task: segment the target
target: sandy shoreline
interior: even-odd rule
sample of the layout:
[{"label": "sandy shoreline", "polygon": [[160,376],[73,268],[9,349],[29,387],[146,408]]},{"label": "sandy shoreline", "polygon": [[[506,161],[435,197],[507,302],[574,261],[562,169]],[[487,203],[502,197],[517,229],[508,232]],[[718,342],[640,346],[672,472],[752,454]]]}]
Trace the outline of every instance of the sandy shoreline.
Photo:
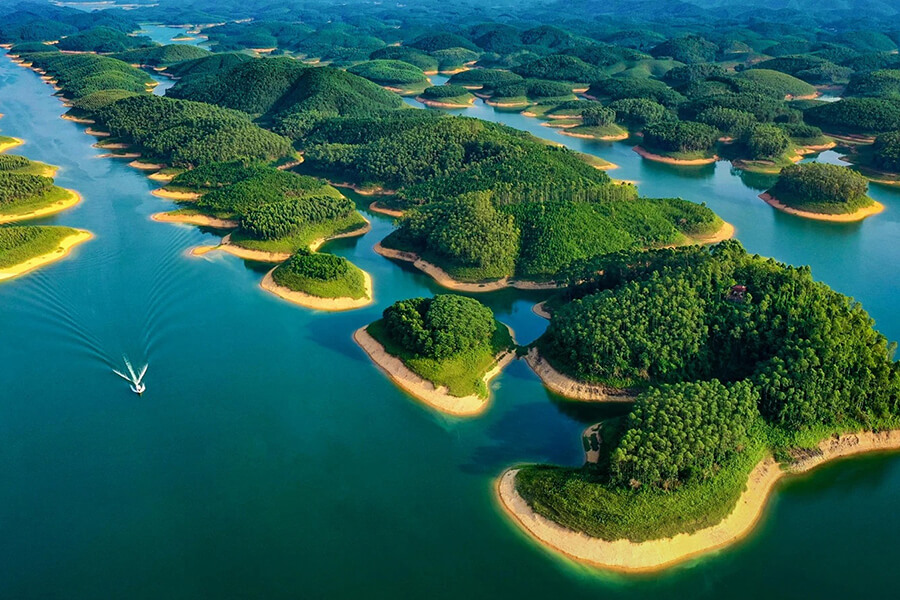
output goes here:
[{"label": "sandy shoreline", "polygon": [[0,269],[0,281],[11,279],[29,272],[47,264],[60,260],[68,256],[74,247],[93,238],[93,234],[84,230],[75,230],[78,232],[62,239],[55,251],[34,257],[22,263],[5,268]]},{"label": "sandy shoreline", "polygon": [[718,160],[718,156],[713,156],[708,158],[690,159],[679,159],[656,154],[650,152],[642,147],[638,145],[631,149],[644,158],[662,163],[685,166],[696,166],[712,164]]},{"label": "sandy shoreline", "polygon": [[24,140],[17,138],[11,137],[11,141],[5,142],[0,143],[0,153],[4,153],[9,150],[24,144]]},{"label": "sandy shoreline", "polygon": [[466,108],[472,105],[475,100],[474,95],[470,100],[465,103],[454,103],[442,102],[421,97],[416,95],[415,100],[430,107],[439,108],[446,108],[450,109],[459,108]]},{"label": "sandy shoreline", "polygon": [[202,194],[195,192],[188,192],[170,191],[163,187],[151,191],[151,195],[161,198],[179,201],[194,201],[200,198]]},{"label": "sandy shoreline", "polygon": [[260,284],[261,288],[283,299],[300,306],[317,310],[336,312],[361,308],[370,304],[374,301],[372,277],[368,272],[362,271],[365,282],[365,294],[363,298],[355,299],[347,297],[324,298],[291,289],[277,284],[272,275],[274,268],[265,275]]},{"label": "sandy shoreline", "polygon": [[543,318],[548,320],[552,317],[551,313],[547,311],[545,305],[547,301],[543,301],[533,305],[532,310],[533,313]]},{"label": "sandy shoreline", "polygon": [[544,283],[514,280],[508,278],[482,283],[471,283],[458,281],[453,278],[441,268],[424,260],[415,253],[386,248],[379,243],[374,246],[375,252],[387,258],[413,263],[415,267],[433,278],[437,283],[446,288],[458,291],[477,292],[489,292],[511,287],[518,289],[531,290],[549,290],[558,289],[559,286],[552,282]]},{"label": "sandy shoreline", "polygon": [[[223,237],[220,245],[212,246],[198,246],[190,249],[189,254],[193,256],[201,256],[214,251],[222,251],[246,260],[251,260],[259,262],[280,263],[285,261],[291,257],[292,253],[283,253],[249,249],[230,243],[231,233]],[[371,225],[367,220],[365,225],[357,229],[325,238],[319,238],[310,243],[309,247],[310,251],[316,251],[326,242],[342,238],[355,237],[363,235],[371,230]]]},{"label": "sandy shoreline", "polygon": [[578,138],[612,142],[613,141],[621,141],[627,139],[631,135],[627,132],[622,132],[624,133],[614,135],[598,136],[580,133],[574,133],[566,129],[568,128],[560,128],[558,132],[562,135]]},{"label": "sandy shoreline", "polygon": [[130,167],[140,170],[150,170],[154,171],[159,170],[165,167],[165,165],[152,163],[143,162],[138,160],[135,160],[129,163]]},{"label": "sandy shoreline", "polygon": [[872,205],[859,209],[853,213],[843,214],[829,214],[817,213],[799,210],[788,206],[779,201],[767,192],[763,192],[759,197],[773,207],[786,213],[806,218],[823,221],[836,222],[855,222],[860,221],[870,216],[881,213],[886,207],[882,204],[873,200]]},{"label": "sandy shoreline", "polygon": [[151,219],[156,222],[177,223],[218,228],[221,229],[232,229],[237,228],[240,224],[238,220],[221,219],[201,214],[175,214],[166,212],[151,214]]},{"label": "sandy shoreline", "polygon": [[635,398],[634,392],[615,388],[609,386],[578,381],[558,371],[545,359],[540,354],[537,348],[532,347],[526,356],[526,361],[545,386],[555,393],[568,399],[589,402],[633,402]]},{"label": "sandy shoreline", "polygon": [[378,206],[378,201],[373,201],[368,207],[370,211],[392,217],[397,218],[402,217],[404,213],[403,211],[386,208]]},{"label": "sandy shoreline", "polygon": [[25,213],[13,214],[0,214],[0,224],[8,223],[39,218],[49,216],[66,210],[76,205],[81,202],[81,196],[73,190],[65,189],[69,196],[63,199],[46,206]]},{"label": "sandy shoreline", "polygon": [[756,465],[749,475],[747,486],[732,512],[719,524],[688,534],[679,534],[673,537],[638,543],[625,539],[607,541],[568,529],[534,512],[514,488],[517,469],[506,470],[498,479],[495,491],[504,510],[518,526],[539,542],[575,560],[607,569],[625,572],[642,572],[659,570],[735,543],[750,533],[762,516],[769,497],[778,482],[785,476],[807,472],[834,459],[868,452],[900,450],[900,430],[879,432],[862,432],[833,436],[819,444],[820,451],[783,469],[771,456]]},{"label": "sandy shoreline", "polygon": [[[450,395],[444,386],[437,387],[410,370],[401,360],[387,353],[382,345],[366,331],[365,325],[353,334],[353,339],[367,354],[376,365],[381,370],[398,386],[427,405],[444,413],[457,416],[474,416],[485,412],[491,397],[484,398],[474,395],[459,397]],[[515,352],[510,351],[498,356],[496,364],[482,377],[486,385],[510,362],[515,359]]]},{"label": "sandy shoreline", "polygon": [[712,244],[731,239],[735,236],[736,230],[733,224],[723,221],[723,225],[717,231],[710,235],[706,236],[688,236],[693,242],[701,245]]}]

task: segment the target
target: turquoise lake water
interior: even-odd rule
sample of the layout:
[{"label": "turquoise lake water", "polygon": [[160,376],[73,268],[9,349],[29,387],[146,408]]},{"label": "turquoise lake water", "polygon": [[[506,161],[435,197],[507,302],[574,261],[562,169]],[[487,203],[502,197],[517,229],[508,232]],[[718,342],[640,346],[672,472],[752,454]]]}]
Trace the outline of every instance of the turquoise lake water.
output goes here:
[{"label": "turquoise lake water", "polygon": [[[782,485],[760,526],[747,540],[727,550],[651,577],[621,577],[574,565],[533,544],[505,519],[492,498],[493,479],[510,464],[535,461],[577,465],[582,458],[579,433],[609,410],[562,402],[548,393],[523,362],[514,363],[495,380],[492,404],[484,417],[464,420],[441,416],[411,399],[390,383],[351,340],[351,334],[397,299],[442,291],[427,277],[371,251],[392,227],[390,219],[368,213],[374,230],[360,238],[324,246],[373,274],[376,304],[348,313],[316,313],[283,302],[258,288],[264,270],[229,255],[187,256],[188,248],[217,241],[214,233],[149,221],[150,215],[173,206],[149,194],[157,185],[122,161],[100,158],[83,126],[58,119],[65,109],[36,75],[0,56],[0,131],[27,141],[14,152],[61,167],[56,182],[79,191],[85,200],[71,211],[38,222],[86,228],[97,235],[69,258],[0,286],[0,598],[545,598],[566,595],[611,598],[753,598],[894,595],[900,518],[894,509],[900,489],[900,456],[869,456],[836,463]],[[814,276],[863,302],[889,339],[900,339],[897,297],[900,256],[900,195],[874,185],[872,195],[888,207],[884,213],[855,225],[810,222],[777,212],[755,197],[765,183],[738,175],[725,164],[686,169],[645,162],[625,144],[602,144],[561,136],[535,120],[477,104],[465,113],[533,131],[619,164],[612,177],[637,180],[642,194],[704,201],[738,229],[737,236],[750,250],[796,264],[812,264]],[[504,291],[480,296],[525,344],[539,335],[547,324],[530,310],[541,294]],[[147,393],[139,399],[111,371],[125,353],[137,364],[148,360]]]}]

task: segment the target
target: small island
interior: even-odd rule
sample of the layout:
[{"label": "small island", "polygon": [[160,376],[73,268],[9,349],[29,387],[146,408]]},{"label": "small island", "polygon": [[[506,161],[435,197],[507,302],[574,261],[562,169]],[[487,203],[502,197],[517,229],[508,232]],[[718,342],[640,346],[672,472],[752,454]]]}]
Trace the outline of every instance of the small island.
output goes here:
[{"label": "small island", "polygon": [[775,186],[759,196],[766,202],[779,210],[802,217],[813,219],[840,222],[858,221],[884,210],[884,206],[868,196],[868,181],[864,176],[848,168],[824,163],[804,163],[783,168]]},{"label": "small island", "polygon": [[432,86],[425,89],[416,99],[420,102],[429,106],[437,108],[465,108],[474,103],[475,98],[466,87],[449,84],[451,85]]},{"label": "small island", "polygon": [[583,467],[520,465],[505,472],[498,480],[497,494],[515,523],[541,542],[578,560],[614,570],[639,571],[665,567],[734,542],[753,528],[776,481],[787,473],[804,472],[837,456],[900,448],[900,410],[892,400],[900,391],[897,362],[892,358],[893,348],[859,304],[814,280],[808,267],[797,268],[747,253],[737,241],[727,241],[711,247],[695,246],[630,253],[605,258],[570,273],[566,297],[555,303],[549,328],[535,345],[561,376],[596,386],[631,391],[635,396],[628,415],[608,418],[592,430]]},{"label": "small island", "polygon": [[92,235],[86,231],[61,226],[1,226],[0,231],[0,281],[17,277],[45,265],[66,257],[74,247],[90,239]]},{"label": "small island", "polygon": [[445,294],[429,298],[418,298],[399,301],[384,310],[383,318],[355,332],[354,339],[377,365],[400,387],[429,406],[450,415],[471,416],[479,414],[486,409],[489,399],[488,383],[515,357],[514,344],[510,329],[495,320],[492,311],[476,300],[452,294]]},{"label": "small island", "polygon": [[72,207],[80,201],[80,197],[76,192],[56,186],[52,177],[57,168],[41,163],[35,162],[21,156],[2,154],[0,158],[0,224],[26,220],[52,215]]},{"label": "small island", "polygon": [[261,283],[262,288],[284,299],[304,307],[328,311],[339,311],[355,309],[371,304],[373,300],[372,281],[371,276],[354,265],[345,258],[329,254],[317,253],[302,249],[267,274]]},{"label": "small island", "polygon": [[663,121],[648,126],[643,130],[643,144],[633,147],[634,151],[646,159],[674,165],[693,166],[712,164],[719,159],[713,151],[719,137],[719,131],[714,127],[703,123],[687,121]]}]

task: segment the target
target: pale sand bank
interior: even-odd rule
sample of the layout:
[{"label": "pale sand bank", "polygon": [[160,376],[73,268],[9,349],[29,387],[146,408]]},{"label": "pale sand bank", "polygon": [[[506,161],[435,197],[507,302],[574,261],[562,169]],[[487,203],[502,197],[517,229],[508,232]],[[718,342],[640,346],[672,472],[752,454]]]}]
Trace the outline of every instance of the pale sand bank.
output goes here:
[{"label": "pale sand bank", "polygon": [[552,315],[546,309],[545,305],[547,301],[543,301],[533,305],[532,309],[533,313],[545,319],[551,319]]},{"label": "pale sand bank", "polygon": [[644,572],[662,569],[735,543],[750,533],[761,517],[769,497],[779,480],[788,475],[807,472],[834,459],[868,452],[900,450],[900,430],[852,433],[832,437],[819,444],[819,451],[783,469],[772,457],[764,458],[751,472],[745,489],[731,513],[718,524],[689,534],[679,534],[673,537],[637,543],[626,539],[608,541],[566,528],[534,512],[514,487],[517,469],[506,470],[497,481],[496,491],[502,507],[514,522],[539,542],[573,559],[607,569],[626,572]]},{"label": "pale sand bank", "polygon": [[540,354],[537,348],[532,347],[526,356],[526,361],[547,388],[555,393],[570,399],[589,402],[633,402],[636,394],[628,390],[619,389],[604,385],[578,381],[558,371],[545,359]]},{"label": "pale sand bank", "polygon": [[804,211],[785,205],[767,192],[758,195],[760,198],[770,205],[777,209],[787,213],[806,218],[823,221],[836,222],[853,222],[860,221],[870,216],[881,213],[885,209],[884,205],[874,200],[871,205],[861,208],[852,213],[844,214],[827,214]]},{"label": "pale sand bank", "polygon": [[151,195],[162,198],[178,201],[194,201],[200,198],[201,194],[196,192],[171,191],[163,187],[155,190],[151,191]]},{"label": "pale sand bank", "polygon": [[139,170],[154,170],[152,171],[160,170],[166,166],[161,164],[149,163],[135,160],[131,162],[130,161],[129,166]]},{"label": "pale sand bank", "polygon": [[89,127],[84,130],[84,133],[97,137],[110,137],[111,133],[94,129]]},{"label": "pale sand bank", "polygon": [[158,222],[177,223],[218,228],[221,229],[232,229],[236,228],[240,225],[239,221],[230,219],[221,219],[201,214],[183,214],[162,212],[151,215],[151,219]]},{"label": "pale sand bank", "polygon": [[8,223],[44,217],[55,214],[70,208],[78,204],[81,200],[81,196],[73,190],[65,189],[68,193],[68,197],[43,207],[24,213],[4,214],[0,214],[0,224]]},{"label": "pale sand bank", "polygon": [[67,114],[65,114],[60,117],[65,120],[70,121],[77,123],[91,125],[96,124],[96,121],[92,119],[82,118],[75,117]]},{"label": "pale sand bank", "polygon": [[147,178],[151,180],[156,181],[167,183],[172,181],[175,177],[175,175],[170,173],[155,172],[147,175]]},{"label": "pale sand bank", "polygon": [[[251,260],[261,262],[280,263],[290,258],[291,253],[272,252],[245,248],[230,243],[231,233],[224,237],[218,246],[200,246],[192,248],[189,253],[193,256],[201,256],[213,251],[219,250],[247,260]],[[313,241],[309,247],[310,251],[317,251],[325,242],[337,239],[360,236],[371,230],[371,224],[367,221],[365,225],[355,230],[339,234],[326,238],[320,238]]]},{"label": "pale sand bank", "polygon": [[[474,395],[459,397],[450,395],[444,386],[436,387],[431,382],[424,379],[409,369],[400,359],[388,354],[383,346],[362,327],[353,334],[353,339],[369,356],[378,367],[384,372],[401,388],[427,405],[444,413],[457,416],[474,416],[486,411],[490,398],[484,398]],[[497,357],[496,365],[482,377],[486,385],[510,362],[515,358],[515,352],[506,352]]]},{"label": "pale sand bank", "polygon": [[95,156],[95,158],[106,158],[127,159],[131,160],[142,157],[140,153],[114,153],[110,152],[101,154]]},{"label": "pale sand bank", "polygon": [[439,108],[447,108],[451,109],[456,108],[466,108],[472,105],[475,100],[474,95],[471,99],[464,103],[454,103],[442,102],[421,97],[422,96],[417,96],[415,100],[430,107]]},{"label": "pale sand bank", "polygon": [[382,207],[378,205],[378,201],[373,201],[368,208],[373,212],[377,213],[382,214],[396,218],[402,217],[404,213],[403,211]]},{"label": "pale sand bank", "polygon": [[662,163],[685,166],[696,166],[712,164],[718,160],[718,156],[714,156],[706,158],[690,159],[679,159],[656,154],[652,153],[638,145],[633,147],[632,150],[641,156],[647,159]]},{"label": "pale sand bank", "polygon": [[620,134],[599,136],[568,131],[567,128],[560,128],[559,133],[567,136],[585,139],[592,139],[602,141],[621,141],[627,139],[630,135],[627,131]]},{"label": "pale sand bank", "polygon": [[11,149],[19,146],[24,144],[24,140],[17,138],[10,138],[10,141],[0,142],[0,153],[3,153]]},{"label": "pale sand bank", "polygon": [[694,243],[701,244],[714,244],[726,240],[731,239],[735,236],[736,230],[733,224],[723,221],[723,225],[715,233],[705,236],[688,236]]},{"label": "pale sand bank", "polygon": [[0,281],[10,279],[22,275],[45,265],[65,258],[72,250],[76,246],[91,239],[93,236],[89,231],[79,230],[74,234],[66,237],[61,240],[57,249],[49,253],[32,258],[22,263],[5,268],[0,269]]},{"label": "pale sand bank", "polygon": [[512,280],[508,278],[481,283],[471,283],[458,281],[453,278],[441,268],[424,260],[415,253],[386,248],[379,243],[374,246],[374,251],[387,258],[408,262],[434,279],[440,285],[452,290],[472,292],[488,292],[511,287],[518,289],[535,290],[547,290],[558,289],[558,284],[551,282],[535,282],[516,280]]},{"label": "pale sand bank", "polygon": [[372,303],[374,298],[372,278],[368,272],[363,271],[365,283],[365,296],[358,299],[346,297],[328,298],[316,296],[276,284],[272,274],[274,269],[266,274],[260,284],[261,288],[292,303],[311,309],[336,312],[361,308]]}]

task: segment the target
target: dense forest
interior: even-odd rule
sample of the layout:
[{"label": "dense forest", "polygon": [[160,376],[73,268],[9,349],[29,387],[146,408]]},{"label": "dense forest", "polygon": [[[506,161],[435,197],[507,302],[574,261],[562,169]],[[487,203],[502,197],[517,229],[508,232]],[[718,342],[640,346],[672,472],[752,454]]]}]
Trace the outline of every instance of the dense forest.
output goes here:
[{"label": "dense forest", "polygon": [[300,249],[286,261],[278,266],[272,273],[273,280],[281,286],[322,298],[345,298],[360,299],[366,296],[365,280],[362,271],[345,258],[329,254],[312,252],[306,249]]},{"label": "dense forest", "polygon": [[825,163],[806,163],[784,167],[775,185],[769,192],[779,201],[792,207],[807,211],[830,214],[851,213],[861,208],[872,204],[872,200],[867,196],[868,183],[865,177],[849,169]]},{"label": "dense forest", "polygon": [[[571,271],[570,300],[555,308],[549,329],[536,344],[557,369],[579,379],[642,390],[601,463],[580,470],[535,467],[524,470],[517,488],[538,512],[565,525],[609,539],[654,537],[652,529],[673,530],[659,510],[664,504],[685,520],[677,529],[687,531],[705,524],[707,516],[678,501],[696,501],[696,485],[705,484],[713,497],[720,483],[732,488],[716,501],[734,502],[761,447],[779,452],[801,439],[810,444],[831,432],[895,424],[900,416],[900,365],[893,360],[894,346],[873,329],[873,321],[856,302],[813,280],[807,267],[796,268],[746,253],[738,242],[724,242],[709,249],[693,248],[620,254],[605,258],[602,265],[587,261]],[[631,507],[629,519],[613,514],[625,506]],[[651,523],[635,524],[636,511]]]},{"label": "dense forest", "polygon": [[507,327],[495,321],[492,311],[477,300],[453,294],[439,294],[431,298],[416,298],[398,301],[383,311],[383,318],[367,327],[367,332],[384,346],[388,353],[401,359],[407,367],[436,386],[445,385],[451,395],[460,396],[475,394],[486,398],[488,393],[482,377],[496,362],[496,356],[512,347],[512,341]]}]

